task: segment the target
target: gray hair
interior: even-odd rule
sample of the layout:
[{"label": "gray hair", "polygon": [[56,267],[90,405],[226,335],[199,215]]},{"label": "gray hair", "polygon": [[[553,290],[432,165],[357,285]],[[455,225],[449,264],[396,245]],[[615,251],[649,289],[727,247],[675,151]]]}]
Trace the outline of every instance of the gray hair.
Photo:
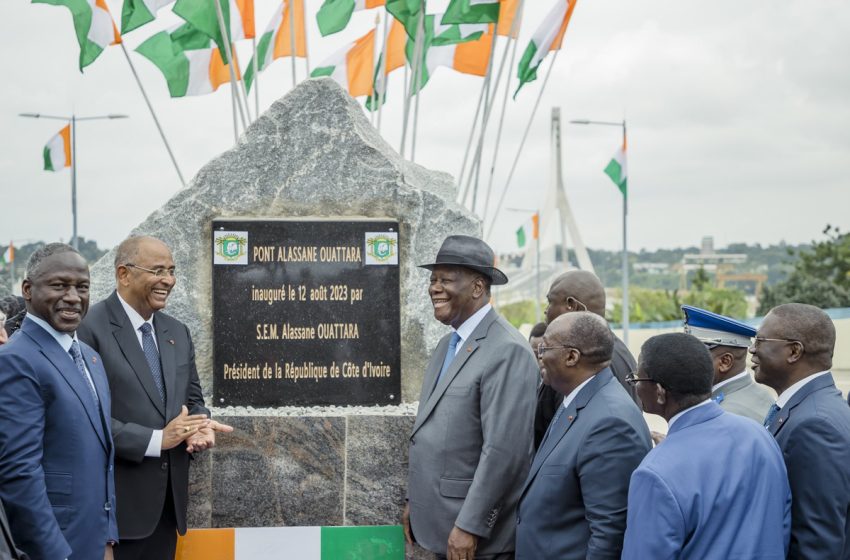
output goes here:
[{"label": "gray hair", "polygon": [[32,281],[39,276],[41,266],[46,259],[52,256],[68,252],[74,253],[81,256],[79,252],[68,244],[62,243],[49,243],[36,250],[29,258],[26,265],[25,276],[26,279]]}]

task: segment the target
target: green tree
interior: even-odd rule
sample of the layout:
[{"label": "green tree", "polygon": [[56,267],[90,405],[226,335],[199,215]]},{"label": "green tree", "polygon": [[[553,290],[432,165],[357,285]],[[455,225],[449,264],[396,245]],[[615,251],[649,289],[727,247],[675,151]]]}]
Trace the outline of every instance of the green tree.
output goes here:
[{"label": "green tree", "polygon": [[[519,328],[522,324],[534,324],[538,322],[536,316],[536,307],[533,300],[524,300],[520,301],[498,306],[498,310],[515,328]],[[545,304],[541,309],[545,309]]]},{"label": "green tree", "polygon": [[[790,274],[787,279],[779,282],[772,287],[766,287],[760,302],[759,313],[764,314],[777,305],[790,302],[806,303],[823,308],[850,306],[850,234],[842,232],[828,224],[823,231],[826,240],[814,241],[811,247],[802,249],[796,252],[797,259]],[[795,251],[789,251],[791,256],[795,256]]]}]

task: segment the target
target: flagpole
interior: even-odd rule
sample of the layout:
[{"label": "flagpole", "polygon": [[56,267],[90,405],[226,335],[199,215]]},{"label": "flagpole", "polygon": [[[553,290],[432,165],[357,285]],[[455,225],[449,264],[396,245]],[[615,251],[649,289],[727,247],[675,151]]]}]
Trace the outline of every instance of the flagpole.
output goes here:
[{"label": "flagpole", "polygon": [[[482,215],[482,222],[486,222],[487,215],[489,210],[491,196],[494,179],[495,168],[499,152],[501,139],[508,101],[508,97],[510,89],[511,76],[510,71],[507,76],[500,118],[496,136],[494,149],[488,181],[484,211]],[[518,34],[523,12],[524,4],[524,0],[520,0],[516,10],[509,34],[509,39],[513,38],[514,42],[508,67],[513,69],[518,45]]]},{"label": "flagpole", "polygon": [[400,148],[400,153],[403,159],[404,157],[410,106],[410,97],[415,89],[418,92],[420,78],[421,60],[423,52],[422,43],[424,41],[425,11],[425,0],[421,0],[420,5],[420,15],[417,30],[414,48],[414,55],[413,78],[406,92],[402,136]]},{"label": "flagpole", "polygon": [[[503,57],[503,61],[497,76],[497,84],[494,90],[494,94],[492,98],[489,95],[489,79],[486,95],[480,135],[475,157],[473,161],[473,165],[476,169],[474,186],[472,196],[472,202],[471,209],[474,214],[477,203],[477,199],[481,161],[486,130],[499,81],[501,77],[504,66],[504,61],[506,57]],[[492,76],[492,71],[495,55],[498,36],[496,32],[496,25],[493,23],[493,38],[487,72],[488,76]],[[470,172],[470,182],[473,176]]]},{"label": "flagpole", "polygon": [[489,227],[486,231],[485,240],[490,238],[507,191],[517,166],[535,116],[556,60],[560,50],[556,50],[553,56],[532,111],[512,165],[502,191],[491,222]]},{"label": "flagpole", "polygon": [[[377,38],[379,34],[380,19],[380,13],[377,11],[375,18],[372,65],[373,70],[376,66],[376,63],[380,61],[380,51],[376,48],[377,42]],[[375,127],[376,111],[370,109],[370,124]],[[373,80],[372,89],[372,97],[374,100],[377,92],[377,80]],[[377,61],[376,56],[379,57]],[[379,101],[379,108],[380,106],[380,99]],[[380,68],[378,70],[380,73]]]},{"label": "flagpole", "polygon": [[297,83],[296,70],[296,51],[295,28],[295,13],[294,0],[287,0],[287,4],[289,8],[290,26],[290,44],[291,54],[292,86],[294,89]]},{"label": "flagpole", "polygon": [[[461,169],[457,177],[457,180],[459,192],[463,183],[463,178],[466,168],[466,166],[472,143],[477,127],[479,114],[482,107],[484,97],[486,89],[486,85],[483,81],[471,129],[469,135]],[[466,197],[466,190],[465,189],[457,201],[462,204]],[[485,75],[485,81],[487,79]]]},{"label": "flagpole", "polygon": [[238,130],[237,109],[236,104],[237,102],[236,97],[236,93],[235,89],[231,87],[232,113],[233,120],[234,140],[234,144],[238,143],[238,139],[239,135]]},{"label": "flagpole", "polygon": [[378,105],[377,126],[377,130],[380,135],[382,117],[382,108],[385,101],[387,82],[387,76],[386,72],[387,64],[387,47],[391,18],[390,14],[385,8],[383,43],[380,59],[379,80],[380,87],[377,93]]},{"label": "flagpole", "polygon": [[[309,79],[310,73],[309,49],[308,47],[308,36],[306,27],[306,23],[303,27],[304,40],[305,46],[305,57],[306,75]],[[302,14],[305,17],[301,18],[306,20],[306,6],[302,0]]]},{"label": "flagpole", "polygon": [[[623,233],[622,276],[622,318],[623,340],[624,344],[628,345],[630,316],[629,309],[629,281],[627,231],[627,213],[628,208],[627,199],[628,185],[623,195]],[[625,117],[622,122],[623,144],[624,154],[627,154],[626,150],[627,130]],[[628,170],[626,172],[626,179],[628,182]],[[628,161],[626,158],[625,162],[627,170]]]},{"label": "flagpole", "polygon": [[77,157],[75,135],[76,137],[76,115],[72,113],[70,121],[71,151],[71,195],[72,217],[72,233],[71,246],[78,251],[78,229],[77,225],[78,221],[77,206],[76,179],[76,161]]},{"label": "flagpole", "polygon": [[226,28],[221,7],[219,0],[211,0],[215,6],[220,32],[225,48],[225,53],[228,60],[225,61],[229,71],[231,86],[237,99],[237,106],[240,114],[243,130],[247,130],[247,122],[242,103],[239,97],[238,87],[236,81],[233,55],[230,40],[230,34]]},{"label": "flagpole", "polygon": [[[245,109],[249,125],[253,120],[250,113],[250,105],[247,91],[245,85],[244,81],[241,76],[237,80],[242,95],[241,99],[244,99]],[[238,60],[238,54],[235,49],[235,45],[231,42],[231,50],[233,54],[233,58],[236,69],[240,67]],[[235,75],[235,69],[234,72]]]},{"label": "flagpole", "polygon": [[123,41],[120,43],[120,45],[132,73],[136,81],[140,91],[146,103],[155,124],[181,183],[185,189],[186,184],[175,157],[173,153],[151,103],[148,97],[140,79],[137,73]]},{"label": "flagpole", "polygon": [[259,81],[259,73],[257,57],[256,37],[252,37],[252,41],[253,55],[252,59],[253,73],[254,80],[253,85],[255,89],[255,113],[257,118],[259,118],[260,114]]}]

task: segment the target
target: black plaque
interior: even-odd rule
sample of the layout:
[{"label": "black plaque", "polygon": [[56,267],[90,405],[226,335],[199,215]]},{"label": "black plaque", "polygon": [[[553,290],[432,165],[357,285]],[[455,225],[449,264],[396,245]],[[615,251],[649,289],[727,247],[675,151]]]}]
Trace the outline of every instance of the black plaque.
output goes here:
[{"label": "black plaque", "polygon": [[213,222],[213,274],[214,398],[218,406],[388,405],[400,403],[400,322],[398,221],[365,221],[217,220]]}]

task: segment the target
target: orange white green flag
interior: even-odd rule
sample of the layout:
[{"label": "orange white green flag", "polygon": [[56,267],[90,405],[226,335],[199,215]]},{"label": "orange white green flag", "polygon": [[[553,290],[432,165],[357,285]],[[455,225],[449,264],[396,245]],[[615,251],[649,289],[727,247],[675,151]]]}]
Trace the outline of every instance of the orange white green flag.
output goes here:
[{"label": "orange white green flag", "polygon": [[524,248],[528,239],[539,240],[539,213],[535,213],[532,217],[523,224],[516,232],[518,248]]},{"label": "orange white green flag", "polygon": [[625,198],[627,195],[627,181],[628,177],[627,166],[627,161],[626,142],[624,138],[623,145],[617,150],[604,170],[605,174],[615,183]]},{"label": "orange white green flag", "polygon": [[43,150],[44,170],[57,172],[71,166],[72,161],[71,142],[71,125],[69,124],[64,127],[54,136],[48,141]]},{"label": "orange white green flag", "polygon": [[10,265],[14,262],[14,258],[15,251],[14,246],[12,241],[10,241],[9,245],[4,252],[0,256],[0,264]]},{"label": "orange white green flag", "polygon": [[553,7],[534,34],[520,61],[518,69],[519,86],[514,94],[514,99],[524,84],[533,81],[537,78],[537,71],[543,60],[549,52],[559,50],[577,0],[556,0]]},{"label": "orange white green flag", "polygon": [[176,0],[124,0],[122,9],[121,26],[121,33],[125,34],[141,26],[154,20],[159,9],[173,3]]},{"label": "orange white green flag", "polygon": [[80,47],[79,66],[81,70],[93,62],[103,51],[107,46],[120,43],[121,37],[115,25],[105,0],[33,0],[33,3],[41,3],[66,7],[71,11],[75,29],[75,33]]},{"label": "orange white green flag", "polygon": [[343,30],[349,22],[353,12],[368,9],[384,6],[387,0],[325,0],[319,9],[316,17],[319,29],[323,37]]},{"label": "orange white green flag", "polygon": [[[229,82],[230,77],[228,65],[224,63],[220,52],[213,39],[186,23],[155,34],[142,43],[136,50],[158,67],[166,79],[169,91],[171,97],[178,97],[208,94],[217,90],[220,85]],[[239,80],[238,65],[235,73]]]},{"label": "orange white green flag", "polygon": [[222,36],[216,8],[214,1],[218,1],[221,8],[225,31],[229,34],[229,43],[239,40],[255,38],[254,13],[254,0],[177,0],[172,11],[195,28],[214,40],[224,56],[226,56],[225,41]]},{"label": "orange white green flag", "polygon": [[329,76],[346,88],[352,97],[371,95],[373,91],[373,74],[375,46],[375,33],[374,29],[340,49],[318,67],[311,72],[311,77]]},{"label": "orange white green flag", "polygon": [[[275,59],[292,56],[292,26],[294,31],[295,57],[307,58],[307,48],[305,21],[304,0],[283,0],[277,9],[258,42],[256,52],[258,71],[264,71]],[[254,77],[253,57],[246,67],[244,78],[246,89],[250,90]],[[294,11],[294,27],[290,22],[290,15]]]}]

